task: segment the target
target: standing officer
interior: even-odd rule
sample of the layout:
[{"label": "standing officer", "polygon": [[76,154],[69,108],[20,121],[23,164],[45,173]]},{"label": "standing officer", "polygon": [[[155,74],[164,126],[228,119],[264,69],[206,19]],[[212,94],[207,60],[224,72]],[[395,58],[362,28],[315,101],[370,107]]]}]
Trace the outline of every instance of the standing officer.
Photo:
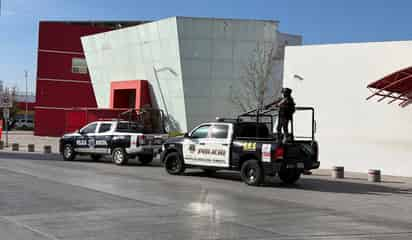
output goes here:
[{"label": "standing officer", "polygon": [[281,98],[268,105],[265,107],[266,109],[274,105],[278,107],[279,108],[277,130],[277,139],[280,143],[282,140],[282,129],[283,131],[283,141],[286,142],[288,137],[288,127],[289,123],[292,119],[295,111],[295,104],[294,100],[291,95],[292,91],[290,88],[282,88],[281,92],[282,96]]}]

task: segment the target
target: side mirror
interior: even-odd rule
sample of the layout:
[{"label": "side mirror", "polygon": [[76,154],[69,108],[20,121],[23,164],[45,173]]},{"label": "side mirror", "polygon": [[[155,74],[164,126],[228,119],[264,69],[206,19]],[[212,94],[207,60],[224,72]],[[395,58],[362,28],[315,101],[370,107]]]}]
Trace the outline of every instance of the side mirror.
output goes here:
[{"label": "side mirror", "polygon": [[187,132],[184,134],[184,138],[189,138],[190,137],[188,133]]}]

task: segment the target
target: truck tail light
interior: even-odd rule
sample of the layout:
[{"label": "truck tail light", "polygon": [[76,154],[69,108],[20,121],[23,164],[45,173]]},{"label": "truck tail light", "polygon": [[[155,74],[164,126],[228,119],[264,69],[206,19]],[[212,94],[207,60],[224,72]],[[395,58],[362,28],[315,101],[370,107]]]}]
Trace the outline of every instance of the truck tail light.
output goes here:
[{"label": "truck tail light", "polygon": [[138,141],[139,145],[145,145],[146,140],[145,142],[145,136],[143,135],[139,135],[138,137]]},{"label": "truck tail light", "polygon": [[284,149],[283,147],[280,147],[276,148],[276,149],[274,153],[274,158],[277,159],[283,159],[284,155]]}]

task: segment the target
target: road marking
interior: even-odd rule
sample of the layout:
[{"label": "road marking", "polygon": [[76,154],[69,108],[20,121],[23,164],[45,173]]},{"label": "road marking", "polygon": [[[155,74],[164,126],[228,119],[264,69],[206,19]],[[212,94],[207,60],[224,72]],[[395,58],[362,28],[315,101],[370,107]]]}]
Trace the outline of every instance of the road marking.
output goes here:
[{"label": "road marking", "polygon": [[3,219],[7,221],[23,228],[27,229],[32,232],[36,233],[49,239],[55,240],[59,240],[58,238],[53,235],[49,234],[34,228],[21,222],[15,220],[7,217],[1,216],[0,217]]}]

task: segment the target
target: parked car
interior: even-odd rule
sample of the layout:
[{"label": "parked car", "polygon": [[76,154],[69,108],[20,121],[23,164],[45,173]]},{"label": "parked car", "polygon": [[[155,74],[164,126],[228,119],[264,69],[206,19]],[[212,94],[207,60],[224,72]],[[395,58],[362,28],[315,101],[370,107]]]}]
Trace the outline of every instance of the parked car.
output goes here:
[{"label": "parked car", "polygon": [[137,122],[117,120],[99,121],[89,123],[78,131],[74,133],[64,135],[60,140],[60,151],[64,160],[74,160],[77,155],[90,155],[93,160],[99,160],[102,156],[111,155],[113,162],[118,165],[126,164],[130,158],[138,157],[139,161],[143,164],[147,164],[151,162],[153,158],[159,151],[163,142],[168,136],[164,133],[145,133],[142,125]]},{"label": "parked car", "polygon": [[264,180],[264,176],[273,176],[278,175],[283,182],[290,184],[296,182],[304,171],[319,168],[318,153],[318,144],[314,139],[315,130],[314,109],[310,107],[297,107],[295,111],[311,111],[311,136],[301,139],[293,136],[293,120],[292,125],[292,133],[288,142],[284,143],[276,138],[276,134],[272,134],[273,124],[277,111],[265,111],[255,110],[241,115],[235,119],[219,119],[213,122],[202,123],[183,136],[169,139],[164,143],[162,148],[161,159],[167,172],[173,175],[182,174],[186,168],[199,168],[209,173],[219,170],[228,170],[239,171],[242,179],[247,185],[260,185]]},{"label": "parked car", "polygon": [[15,120],[15,121],[13,125],[14,128],[21,129],[32,129],[34,128],[34,124],[33,119],[19,119]]}]

